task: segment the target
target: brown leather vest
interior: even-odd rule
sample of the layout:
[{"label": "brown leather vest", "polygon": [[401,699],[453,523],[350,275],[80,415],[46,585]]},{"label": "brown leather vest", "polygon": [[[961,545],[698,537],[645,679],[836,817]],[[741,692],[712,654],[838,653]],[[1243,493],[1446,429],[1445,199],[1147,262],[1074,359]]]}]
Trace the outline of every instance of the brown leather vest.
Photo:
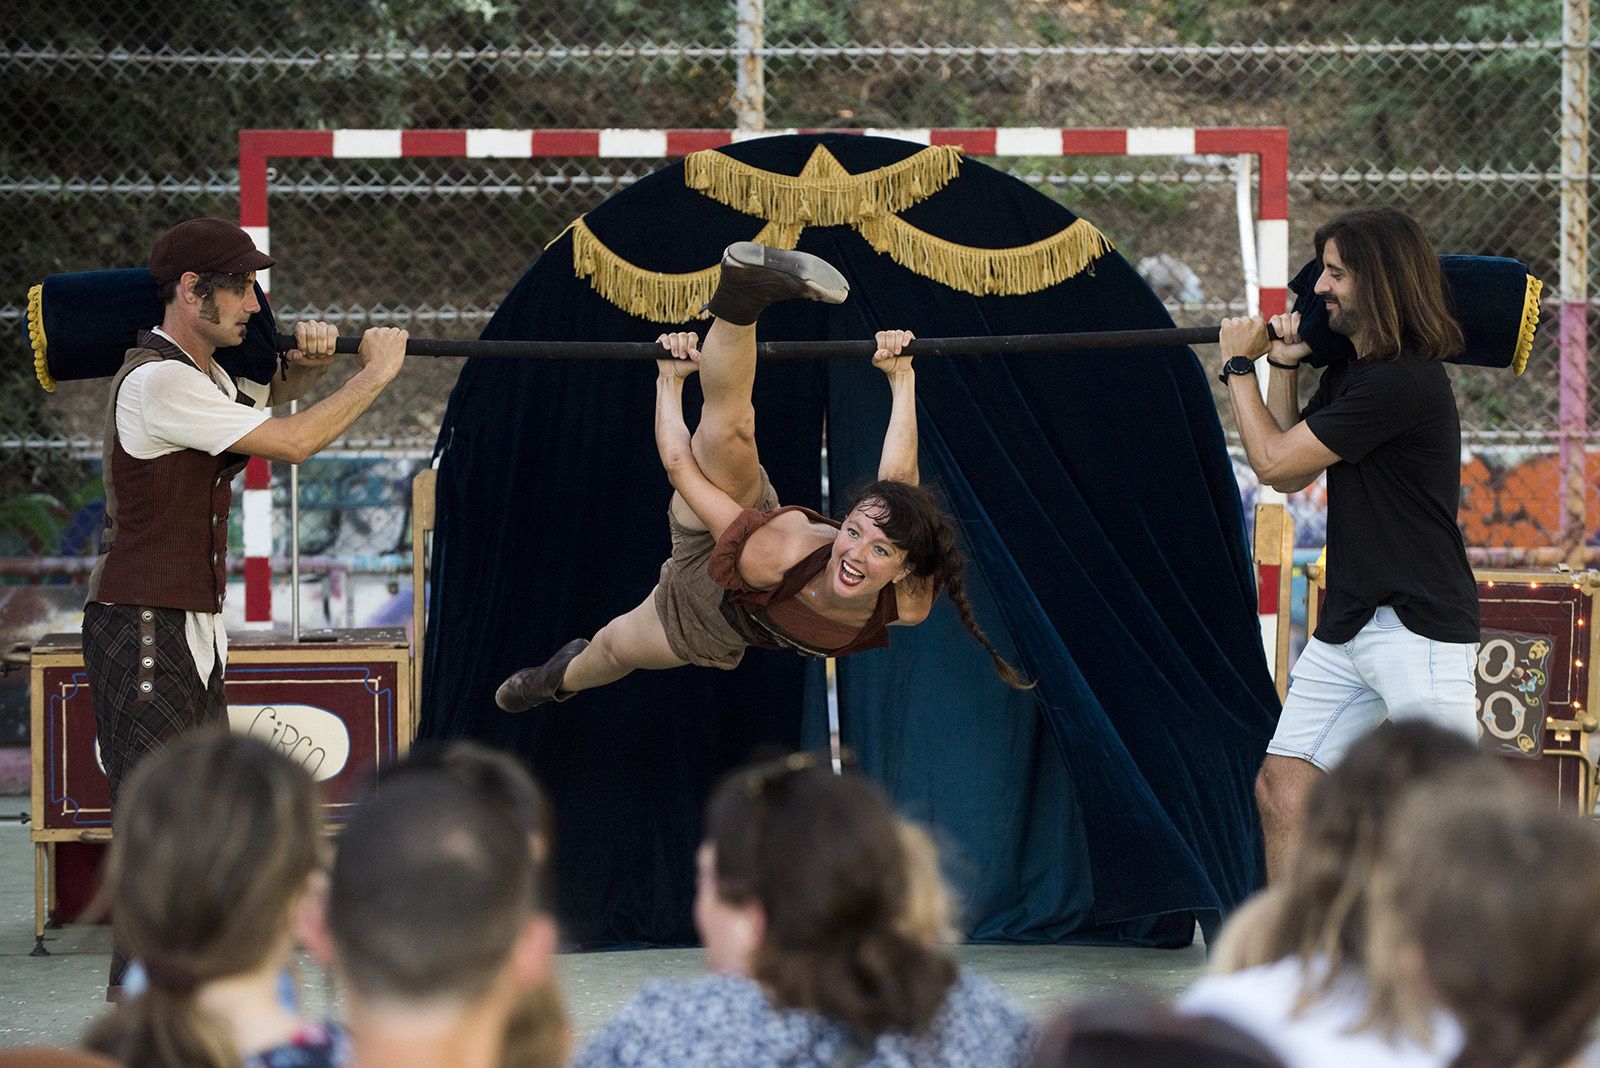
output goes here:
[{"label": "brown leather vest", "polygon": [[116,428],[117,397],[124,379],[133,369],[158,360],[179,359],[203,374],[181,349],[160,335],[142,331],[112,383],[106,417],[102,467],[106,493],[106,510],[99,558],[90,579],[86,603],[103,602],[178,609],[209,614],[220,612],[226,592],[226,549],[233,477],[244,467],[249,457],[228,451],[214,457],[199,449],[183,449],[149,460],[133,458],[121,447]]}]

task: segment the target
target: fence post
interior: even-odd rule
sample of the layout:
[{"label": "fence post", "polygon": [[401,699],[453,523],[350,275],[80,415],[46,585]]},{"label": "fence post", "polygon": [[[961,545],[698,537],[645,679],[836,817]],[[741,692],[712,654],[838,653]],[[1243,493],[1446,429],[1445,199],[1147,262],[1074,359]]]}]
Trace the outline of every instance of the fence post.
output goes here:
[{"label": "fence post", "polygon": [[764,83],[764,0],[736,0],[736,91],[733,103],[737,128],[741,130],[766,130]]},{"label": "fence post", "polygon": [[1282,502],[1258,502],[1255,508],[1253,557],[1256,568],[1258,612],[1264,651],[1280,702],[1286,698],[1289,681],[1289,644],[1292,605],[1291,601],[1295,538],[1293,517]]},{"label": "fence post", "polygon": [[1589,234],[1588,210],[1589,0],[1565,0],[1563,14],[1560,211],[1561,259],[1559,454],[1561,473],[1562,526],[1561,545],[1567,560],[1574,568],[1582,567],[1587,533],[1586,496],[1588,377],[1587,313],[1589,292],[1587,254]]}]

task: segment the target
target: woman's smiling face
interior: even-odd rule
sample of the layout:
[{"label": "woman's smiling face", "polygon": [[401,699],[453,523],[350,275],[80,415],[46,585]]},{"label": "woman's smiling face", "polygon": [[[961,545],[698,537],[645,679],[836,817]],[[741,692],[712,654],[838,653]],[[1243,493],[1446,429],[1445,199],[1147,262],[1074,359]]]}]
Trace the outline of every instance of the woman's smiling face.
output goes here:
[{"label": "woman's smiling face", "polygon": [[860,502],[846,517],[832,546],[829,579],[834,594],[840,598],[876,597],[884,587],[903,577],[906,569],[906,553],[886,536],[868,512],[882,513],[881,501]]}]

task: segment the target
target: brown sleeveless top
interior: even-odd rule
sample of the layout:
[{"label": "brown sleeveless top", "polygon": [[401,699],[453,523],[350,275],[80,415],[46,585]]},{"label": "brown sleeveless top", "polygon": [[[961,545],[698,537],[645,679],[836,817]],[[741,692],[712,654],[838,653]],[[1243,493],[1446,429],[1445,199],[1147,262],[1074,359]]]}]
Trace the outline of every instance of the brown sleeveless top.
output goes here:
[{"label": "brown sleeveless top", "polygon": [[841,523],[802,506],[784,506],[768,512],[746,509],[728,526],[715,545],[707,565],[709,577],[726,591],[722,603],[723,616],[749,644],[761,648],[789,650],[812,656],[841,656],[890,645],[888,626],[898,619],[895,586],[887,585],[880,592],[871,618],[859,629],[824,617],[796,597],[805,585],[827,566],[832,545],[824,544],[788,569],[777,586],[760,590],[746,584],[738,572],[737,564],[749,536],[783,512],[799,511],[811,520],[839,529]]}]

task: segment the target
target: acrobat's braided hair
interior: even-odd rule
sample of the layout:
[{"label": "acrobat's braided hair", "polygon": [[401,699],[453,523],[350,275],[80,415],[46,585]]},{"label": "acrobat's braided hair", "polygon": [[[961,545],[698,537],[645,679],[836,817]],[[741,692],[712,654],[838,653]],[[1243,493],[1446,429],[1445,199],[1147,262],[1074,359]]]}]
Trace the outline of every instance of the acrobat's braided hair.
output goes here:
[{"label": "acrobat's braided hair", "polygon": [[1035,685],[1004,659],[975,619],[962,577],[966,561],[958,540],[955,525],[929,489],[908,482],[882,479],[863,485],[851,498],[905,554],[911,576],[945,590],[956,608],[964,627],[988,654],[998,676],[1013,689],[1031,689]]}]

